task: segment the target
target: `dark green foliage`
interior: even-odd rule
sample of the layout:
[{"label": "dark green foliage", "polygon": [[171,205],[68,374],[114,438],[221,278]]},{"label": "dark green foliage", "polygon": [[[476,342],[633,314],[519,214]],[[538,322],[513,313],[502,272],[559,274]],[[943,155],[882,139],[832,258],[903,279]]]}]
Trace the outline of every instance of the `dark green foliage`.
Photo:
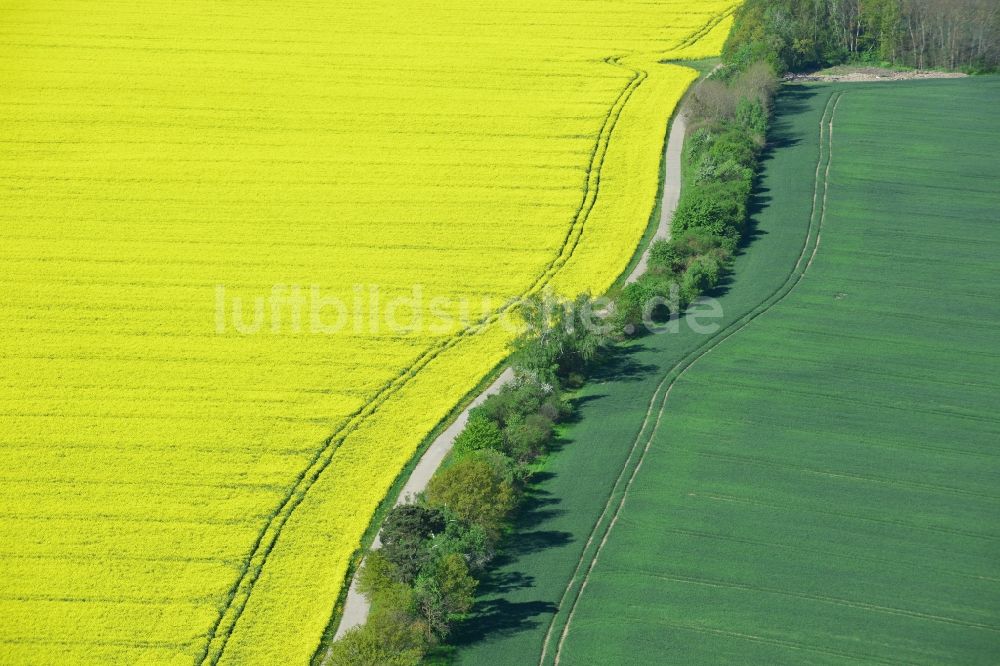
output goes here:
[{"label": "dark green foliage", "polygon": [[469,573],[469,569],[463,557],[458,554],[448,554],[437,559],[421,573],[415,582],[413,592],[421,615],[437,638],[446,637],[453,622],[469,611],[472,605],[477,582]]},{"label": "dark green foliage", "polygon": [[765,135],[767,126],[767,113],[759,101],[744,99],[740,100],[736,108],[735,119],[738,124],[744,128],[750,135],[763,137]]},{"label": "dark green foliage", "polygon": [[430,548],[441,555],[457,554],[463,557],[472,573],[476,574],[482,572],[485,567],[493,558],[495,554],[495,545],[482,528],[475,525],[467,525],[455,519],[448,522],[444,533],[434,538]]},{"label": "dark green foliage", "polygon": [[682,277],[681,288],[684,299],[688,302],[693,301],[698,296],[711,288],[718,283],[723,267],[717,259],[709,255],[697,256],[687,267]]},{"label": "dark green foliage", "polygon": [[753,186],[759,154],[764,143],[772,94],[776,91],[776,79],[768,66],[754,65],[724,81],[707,81],[696,89],[691,104],[693,130],[686,145],[684,155],[690,175],[672,220],[673,240],[655,242],[651,248],[647,273],[623,289],[616,301],[613,321],[617,331],[627,336],[669,316],[679,314],[700,296],[717,285],[745,231],[748,219],[747,205]]},{"label": "dark green foliage", "polygon": [[675,274],[683,270],[686,257],[681,254],[677,245],[671,240],[657,240],[651,245],[649,258],[647,266],[647,270],[651,272],[662,272],[670,274]]},{"label": "dark green foliage", "polygon": [[570,374],[585,372],[588,365],[596,356],[600,348],[606,341],[606,334],[596,313],[597,309],[589,295],[582,294],[572,301],[568,301],[537,295],[527,298],[520,305],[519,312],[525,324],[525,330],[514,342],[512,359],[514,366],[529,374],[542,384],[557,386]]},{"label": "dark green foliage", "polygon": [[551,386],[547,387],[539,382],[528,380],[524,380],[505,386],[497,393],[491,396],[478,407],[470,413],[470,423],[473,419],[484,417],[493,421],[501,428],[505,428],[511,418],[525,415],[535,412],[544,404],[552,399],[554,390]]},{"label": "dark green foliage", "polygon": [[[631,335],[637,332],[644,322],[651,320],[656,310],[662,314],[677,313],[683,305],[677,301],[679,286],[673,275],[664,275],[646,272],[639,280],[625,286],[615,302],[613,322],[616,329],[625,335]],[[670,312],[663,313],[664,308]]]},{"label": "dark green foliage", "polygon": [[1000,15],[995,0],[804,0],[746,0],[736,12],[734,25],[723,51],[723,60],[740,71],[755,61],[766,61],[776,72],[803,71],[846,62],[876,65],[884,63],[923,68],[964,69],[987,72],[1000,65]]},{"label": "dark green foliage", "polygon": [[554,424],[566,417],[570,411],[569,405],[561,397],[554,387],[542,384],[531,378],[525,377],[513,384],[505,386],[501,391],[487,399],[481,406],[472,411],[467,429],[456,441],[456,458],[474,448],[474,444],[485,444],[476,448],[481,449],[488,448],[502,452],[518,463],[529,463],[546,451],[547,445],[552,438]]},{"label": "dark green foliage", "polygon": [[616,301],[613,322],[619,334],[629,335],[671,315],[678,315],[700,296],[717,285],[745,232],[749,216],[747,206],[753,187],[759,155],[765,140],[772,98],[778,86],[772,68],[763,63],[748,63],[743,70],[728,69],[726,77],[701,83],[694,91],[689,105],[692,130],[686,142],[684,156],[688,177],[672,221],[673,240],[655,242],[651,248],[647,273],[623,289]]},{"label": "dark green foliage", "polygon": [[648,297],[652,296],[644,283],[640,280],[626,285],[615,300],[615,306],[613,316],[613,322],[615,329],[625,335],[630,335],[634,333],[636,328],[643,318],[643,310]]},{"label": "dark green foliage", "polygon": [[571,405],[559,394],[553,393],[548,396],[538,409],[538,413],[546,417],[553,423],[559,423],[571,415],[572,411]]},{"label": "dark green foliage", "polygon": [[333,666],[419,666],[429,645],[418,623],[395,623],[392,617],[380,616],[374,613],[369,616],[367,623],[348,632],[339,640],[332,644],[328,660],[324,662]]},{"label": "dark green foliage", "polygon": [[458,459],[435,475],[430,482],[426,494],[428,503],[435,507],[447,507],[448,512],[467,524],[479,527],[492,539],[498,538],[506,525],[506,521],[517,501],[512,464],[502,453],[494,451],[477,451]]},{"label": "dark green foliage", "polygon": [[716,181],[697,188],[689,188],[681,198],[674,216],[673,229],[681,233],[691,230],[703,231],[719,237],[738,239],[745,222],[745,201],[739,198],[743,188],[737,185]]},{"label": "dark green foliage", "polygon": [[399,582],[408,583],[413,581],[432,556],[428,546],[431,537],[444,531],[445,527],[444,515],[440,510],[417,504],[407,504],[393,508],[389,513],[381,530],[382,554],[394,568],[393,578]]},{"label": "dark green foliage", "polygon": [[[754,168],[760,145],[746,126],[740,123],[737,115],[734,123],[724,122],[717,123],[714,131],[705,145],[701,155],[695,155],[696,160],[706,155],[718,163],[731,161],[750,170]],[[749,105],[755,107],[763,113],[762,107],[756,102],[752,102],[745,98],[741,98],[737,107],[737,114],[741,105]],[[766,128],[766,117],[760,120],[765,126],[761,131],[761,136]]]},{"label": "dark green foliage", "polygon": [[[370,599],[371,610],[366,624],[349,632],[332,646],[330,663],[348,665],[362,664],[407,666],[419,664],[427,650],[448,634],[451,624],[470,609],[477,583],[471,575],[464,555],[456,552],[436,552],[424,562],[412,583],[398,581],[396,564],[389,559],[383,549],[370,553],[360,574],[359,587]],[[421,523],[426,521],[414,518],[419,512],[411,511],[403,523]],[[412,509],[430,510],[418,505],[410,505]]]},{"label": "dark green foliage", "polygon": [[569,406],[552,387],[524,375],[471,411],[467,426],[456,439],[454,450],[416,503],[393,508],[382,525],[382,549],[369,553],[359,577],[359,588],[373,603],[368,623],[334,644],[332,658],[335,664],[396,664],[403,666],[419,663],[426,653],[450,633],[451,627],[471,609],[478,576],[495,556],[497,544],[521,498],[531,462],[546,450],[554,435],[554,424],[570,414]]},{"label": "dark green foliage", "polygon": [[371,601],[371,609],[366,624],[351,631],[331,646],[329,663],[341,666],[375,666],[385,664],[392,666],[414,666],[420,663],[425,653],[434,644],[434,636],[428,623],[421,617],[417,597],[410,585],[395,580],[395,566],[385,558],[379,550],[369,554],[359,575],[359,588]]},{"label": "dark green foliage", "polygon": [[846,53],[827,26],[829,13],[827,0],[816,2],[809,0],[748,0],[737,11],[733,28],[723,49],[723,61],[741,70],[758,61],[765,61],[778,73],[821,67],[836,62],[842,62],[846,57]]},{"label": "dark green foliage", "polygon": [[526,463],[532,461],[544,452],[553,435],[553,423],[547,416],[536,413],[510,421],[505,429],[506,446],[505,453],[517,462]]},{"label": "dark green foliage", "polygon": [[703,255],[713,255],[723,262],[729,259],[734,249],[724,238],[699,230],[690,230],[674,236],[669,242],[673,249],[674,253],[682,259],[683,265],[687,264],[691,258]]},{"label": "dark green foliage", "polygon": [[455,440],[453,449],[455,457],[460,457],[470,452],[489,449],[501,451],[505,448],[504,435],[496,419],[490,418],[482,408],[477,408],[470,413],[469,419],[465,427]]}]

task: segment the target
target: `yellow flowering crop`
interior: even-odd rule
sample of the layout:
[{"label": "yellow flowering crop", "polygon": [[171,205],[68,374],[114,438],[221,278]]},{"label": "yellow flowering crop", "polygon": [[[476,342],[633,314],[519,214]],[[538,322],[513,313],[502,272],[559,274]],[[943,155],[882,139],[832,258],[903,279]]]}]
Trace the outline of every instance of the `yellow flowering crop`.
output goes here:
[{"label": "yellow flowering crop", "polygon": [[[733,0],[669,3],[644,0],[354,1],[311,3],[55,0],[45,3],[12,2],[0,9],[0,351],[0,441],[3,447],[0,530],[0,662],[13,664],[140,663],[306,664],[316,648],[343,583],[346,567],[379,501],[427,433],[504,355],[510,333],[495,320],[510,298],[543,288],[600,293],[624,270],[652,210],[666,122],[695,72],[660,60],[714,56],[726,37]],[[416,319],[424,304],[435,314],[431,322]],[[388,325],[390,306],[403,325]]]}]

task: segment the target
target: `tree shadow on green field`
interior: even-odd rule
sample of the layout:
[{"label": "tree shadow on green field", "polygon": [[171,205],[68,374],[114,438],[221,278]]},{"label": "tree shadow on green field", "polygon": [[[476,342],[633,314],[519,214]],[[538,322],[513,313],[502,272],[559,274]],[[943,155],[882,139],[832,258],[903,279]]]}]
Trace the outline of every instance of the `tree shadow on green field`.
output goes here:
[{"label": "tree shadow on green field", "polygon": [[[591,368],[589,373],[589,381],[599,383],[611,380],[618,381],[640,381],[658,369],[656,365],[638,362],[637,355],[650,349],[641,344],[617,345],[606,348],[599,359]],[[574,400],[574,406],[580,407],[583,403],[601,398],[603,396],[590,395]],[[576,408],[575,413],[579,414],[581,410]]]},{"label": "tree shadow on green field", "polygon": [[802,113],[810,111],[812,107],[810,100],[820,93],[814,88],[795,84],[782,86],[775,98],[774,107],[780,110],[780,114],[774,116],[768,132],[767,146],[763,154],[765,160],[771,159],[774,149],[794,146],[801,142],[793,128],[792,118]]},{"label": "tree shadow on green field", "polygon": [[459,625],[450,638],[450,643],[457,647],[474,643],[488,636],[499,637],[537,628],[542,623],[537,617],[551,615],[558,609],[555,603],[542,601],[512,602],[502,598],[495,598],[478,602],[473,610],[474,616],[472,620]]},{"label": "tree shadow on green field", "polygon": [[[525,496],[525,500],[515,519],[517,529],[504,541],[503,550],[504,554],[513,552],[520,553],[527,552],[519,542],[520,533],[533,529],[544,523],[548,520],[564,513],[563,509],[555,508],[561,501],[541,486],[554,477],[554,473],[542,471],[534,474]],[[503,556],[496,561],[502,565]]]},{"label": "tree shadow on green field", "polygon": [[524,503],[515,520],[515,530],[505,539],[501,551],[480,583],[477,593],[478,598],[467,620],[458,624],[448,642],[456,647],[471,644],[489,637],[502,636],[537,627],[541,621],[535,618],[553,613],[557,607],[554,603],[541,601],[511,602],[499,596],[518,589],[535,587],[535,576],[513,569],[520,558],[531,553],[550,548],[564,546],[572,542],[573,535],[566,531],[534,529],[564,512],[556,507],[561,501],[541,486],[556,476],[550,472],[541,471],[534,475]]},{"label": "tree shadow on green field", "polygon": [[[739,256],[747,252],[754,243],[767,234],[760,226],[759,216],[768,206],[772,200],[769,188],[763,186],[772,161],[777,150],[797,145],[802,142],[792,120],[796,115],[811,110],[810,99],[820,93],[813,89],[794,85],[785,87],[776,95],[775,106],[780,108],[781,114],[775,116],[769,129],[767,143],[761,152],[759,162],[759,170],[754,179],[754,186],[747,205],[748,220],[735,254]],[[715,287],[704,294],[712,298],[719,298],[728,292],[736,276],[731,272],[727,272]]]},{"label": "tree shadow on green field", "polygon": [[[476,602],[469,617],[457,625],[449,639],[450,647],[432,663],[452,662],[463,647],[535,630],[547,623],[558,608],[554,601],[537,598],[532,592],[538,582],[533,574],[541,575],[528,555],[574,543],[574,533],[544,528],[552,525],[553,520],[575,507],[561,507],[562,499],[552,494],[554,473],[542,469],[533,475],[524,504],[515,519],[514,530],[506,537],[496,558],[479,586]],[[598,385],[607,382],[641,382],[664,370],[658,365],[642,361],[660,348],[648,337],[653,334],[642,329],[629,343],[608,347],[589,371],[588,390],[573,399],[574,415],[567,422],[572,423],[606,411],[599,403],[612,397],[608,392],[602,392]],[[748,228],[736,254],[741,254],[766,233],[759,226],[758,216],[772,201],[768,190],[763,184],[776,150],[801,143],[794,120],[796,116],[812,109],[809,100],[820,92],[801,86],[785,86],[776,100],[782,114],[774,118],[767,145],[762,152],[759,177],[755,181],[752,197],[748,204]],[[729,273],[707,296],[718,298],[728,292],[735,276]],[[573,441],[560,437],[553,443],[551,453],[556,454]],[[574,548],[566,548],[567,557],[573,557]]]}]

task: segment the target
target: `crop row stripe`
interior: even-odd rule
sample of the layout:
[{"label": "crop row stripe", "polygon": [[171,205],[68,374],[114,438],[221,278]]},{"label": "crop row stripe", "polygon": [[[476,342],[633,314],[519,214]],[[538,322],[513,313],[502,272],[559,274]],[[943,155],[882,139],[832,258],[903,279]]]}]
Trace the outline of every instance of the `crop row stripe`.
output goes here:
[{"label": "crop row stripe", "polygon": [[[613,487],[603,510],[593,528],[572,576],[562,596],[556,613],[552,618],[542,646],[539,665],[546,664],[552,638],[561,618],[565,616],[559,640],[551,660],[554,665],[558,663],[578,603],[589,577],[623,507],[627,494],[658,431],[670,392],[678,379],[699,359],[783,300],[801,280],[816,255],[821,227],[825,217],[826,187],[832,153],[832,131],[834,114],[842,93],[834,93],[828,100],[819,124],[819,152],[814,180],[814,191],[807,233],[797,261],[784,282],[763,301],[737,320],[731,323],[671,367],[653,393],[643,422],[624,465]],[[641,451],[639,445],[651,424],[652,428]],[[651,420],[655,404],[660,400],[655,421]],[[588,555],[593,550],[586,572],[582,575]],[[613,514],[608,514],[617,497],[618,504]],[[622,483],[631,467],[632,472],[627,481]],[[823,197],[819,196],[822,179]],[[597,543],[599,532],[603,536]]]},{"label": "crop row stripe", "polygon": [[685,48],[694,44],[706,35],[720,23],[735,12],[735,7],[732,8],[714,17],[686,38],[681,41],[673,50]]},{"label": "crop row stripe", "polygon": [[[517,305],[518,299],[513,299],[492,313],[446,340],[438,343],[426,350],[402,373],[379,389],[371,400],[328,437],[284,497],[281,503],[262,528],[241,568],[240,576],[229,591],[226,604],[209,634],[205,647],[198,660],[201,664],[216,664],[221,657],[265,564],[287,520],[331,461],[341,442],[354,431],[385,402],[412,380],[417,373],[441,353],[455,346],[463,339],[479,333]],[[600,184],[600,174],[613,131],[629,98],[647,76],[647,72],[627,67],[616,58],[607,58],[606,63],[630,70],[632,77],[619,94],[606,116],[593,150],[587,170],[584,195],[558,254],[520,297],[525,297],[540,292],[567,262],[575,250],[583,233],[586,222],[596,202]]]}]

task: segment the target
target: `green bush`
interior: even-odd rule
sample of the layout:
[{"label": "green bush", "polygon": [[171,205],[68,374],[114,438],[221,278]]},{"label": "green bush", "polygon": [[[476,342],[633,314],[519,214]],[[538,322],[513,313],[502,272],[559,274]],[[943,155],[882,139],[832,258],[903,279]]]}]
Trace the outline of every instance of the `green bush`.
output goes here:
[{"label": "green bush", "polygon": [[712,139],[713,135],[711,131],[708,127],[701,127],[693,132],[685,139],[685,148],[686,158],[689,163],[693,163],[697,161],[698,156],[702,153]]},{"label": "green bush", "polygon": [[721,272],[721,266],[719,260],[709,255],[702,255],[693,260],[686,270],[682,278],[681,287],[685,302],[689,303],[718,284]]},{"label": "green bush", "polygon": [[392,576],[398,582],[411,583],[432,557],[428,539],[445,531],[445,516],[440,510],[419,504],[405,504],[392,509],[384,521],[381,533],[382,548],[381,555],[393,567]]},{"label": "green bush", "polygon": [[733,250],[731,239],[716,235],[704,229],[690,229],[676,235],[668,241],[662,240],[654,242],[649,254],[649,272],[654,275],[681,276],[695,258],[705,255],[713,257],[720,266],[726,264]]},{"label": "green bush", "polygon": [[477,582],[470,574],[465,560],[459,554],[448,554],[437,559],[423,571],[415,582],[413,591],[420,614],[436,637],[443,638],[448,635],[451,623],[459,619],[471,609]]},{"label": "green bush", "polygon": [[569,417],[572,413],[572,406],[561,395],[553,393],[549,395],[543,403],[538,407],[538,413],[550,420],[553,423],[558,423]]},{"label": "green bush", "polygon": [[380,622],[370,616],[366,624],[348,631],[342,638],[332,644],[328,659],[325,663],[335,666],[417,666],[422,663],[424,655],[429,647],[421,629],[414,623],[388,627],[384,621]]},{"label": "green bush", "polygon": [[414,666],[420,663],[427,651],[434,643],[434,635],[427,621],[421,617],[416,594],[410,586],[392,579],[394,567],[378,550],[368,554],[359,577],[359,587],[372,603],[367,623],[363,626],[352,630],[331,646],[329,663],[339,666],[375,666],[384,664],[391,666]]},{"label": "green bush", "polygon": [[474,525],[468,525],[458,520],[449,520],[444,533],[434,538],[431,549],[442,555],[457,554],[463,557],[471,572],[477,573],[482,571],[495,555],[495,546],[481,527]]},{"label": "green bush", "polygon": [[596,312],[600,309],[588,294],[580,294],[571,302],[548,296],[536,295],[526,299],[521,303],[518,310],[525,324],[524,332],[513,342],[512,364],[522,375],[534,378],[537,383],[553,387],[560,387],[570,375],[584,373],[606,339],[605,332],[601,330]]},{"label": "green bush", "polygon": [[638,332],[643,321],[645,305],[657,295],[646,278],[647,273],[636,281],[625,286],[615,302],[615,307],[613,315],[613,324],[620,334],[628,336]]},{"label": "green bush", "polygon": [[637,281],[626,286],[616,300],[613,318],[616,329],[620,335],[628,336],[641,332],[647,316],[656,321],[665,319],[669,316],[681,312],[687,303],[683,299],[676,276],[672,272],[654,270],[642,275]]},{"label": "green bush", "polygon": [[677,245],[673,240],[660,240],[655,241],[651,246],[647,268],[649,272],[660,273],[674,275],[684,270],[686,256],[681,254]]},{"label": "green bush", "polygon": [[[704,154],[712,156],[716,162],[721,163],[731,161],[748,168],[755,166],[758,149],[758,145],[754,138],[748,134],[742,125],[728,125],[713,134],[712,139],[705,147]],[[746,101],[741,99],[741,103]]]},{"label": "green bush", "polygon": [[704,231],[695,229],[687,231],[676,236],[670,241],[678,255],[684,259],[685,265],[694,257],[707,254],[717,256],[723,263],[729,259],[734,249],[730,247],[725,238],[714,235]]},{"label": "green bush", "polygon": [[426,492],[427,501],[432,507],[446,508],[449,513],[468,524],[480,527],[491,540],[498,539],[517,501],[512,462],[501,453],[494,451],[477,451],[455,461],[440,471],[431,479]]},{"label": "green bush", "polygon": [[684,232],[690,230],[701,230],[719,236],[737,239],[744,225],[745,201],[738,198],[738,184],[714,182],[701,187],[689,189],[681,198],[673,219],[672,225],[674,232]]},{"label": "green bush", "polygon": [[695,299],[718,284],[745,230],[749,217],[748,206],[760,151],[764,143],[772,97],[776,90],[777,81],[772,68],[765,63],[754,62],[748,57],[741,70],[724,68],[722,77],[702,83],[695,89],[690,107],[692,132],[687,141],[684,155],[691,178],[686,184],[672,222],[673,239],[656,242],[651,246],[647,273],[623,289],[616,301],[613,321],[620,334],[633,334],[646,317],[657,313],[649,311],[654,299],[659,299],[659,315],[677,314]]},{"label": "green bush", "polygon": [[489,449],[496,450],[503,450],[505,445],[503,433],[498,423],[481,410],[473,410],[463,431],[456,437],[453,448],[455,456],[460,457],[471,452]]},{"label": "green bush", "polygon": [[547,450],[547,446],[553,435],[553,422],[541,413],[536,413],[510,421],[504,431],[506,442],[506,454],[514,460],[520,463],[527,463],[532,461]]},{"label": "green bush", "polygon": [[481,405],[472,411],[470,415],[470,422],[474,415],[480,415],[496,423],[498,427],[504,428],[512,418],[522,417],[535,412],[553,396],[553,387],[546,387],[536,381],[522,381],[505,386],[497,393],[491,396]]}]

